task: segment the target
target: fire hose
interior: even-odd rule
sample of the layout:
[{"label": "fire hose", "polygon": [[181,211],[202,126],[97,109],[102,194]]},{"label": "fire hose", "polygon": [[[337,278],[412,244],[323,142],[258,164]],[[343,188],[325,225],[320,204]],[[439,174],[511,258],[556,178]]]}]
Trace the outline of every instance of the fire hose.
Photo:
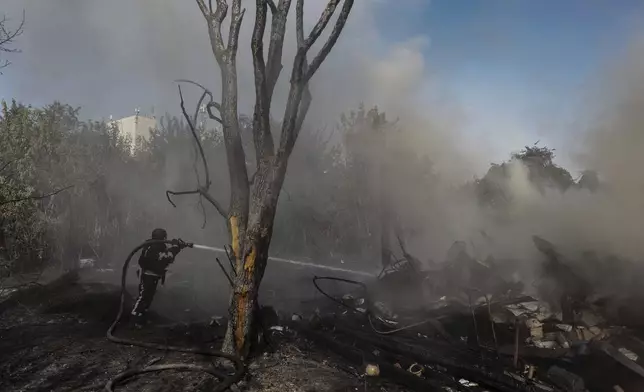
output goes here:
[{"label": "fire hose", "polygon": [[207,356],[222,358],[233,362],[235,370],[234,374],[227,374],[215,368],[183,363],[176,363],[156,365],[151,365],[127,370],[118,374],[106,383],[105,390],[109,392],[113,392],[116,385],[125,381],[135,375],[166,370],[176,370],[199,371],[207,373],[221,380],[221,381],[213,391],[221,391],[225,390],[240,380],[246,370],[242,361],[239,357],[219,351],[199,349],[200,348],[187,348],[147,342],[143,342],[114,336],[115,331],[123,315],[125,305],[127,273],[130,262],[135,253],[148,245],[162,243],[171,243],[171,240],[149,240],[134,248],[127,257],[123,266],[121,281],[121,290],[119,310],[115,319],[108,329],[106,335],[107,339],[115,343],[165,351],[172,351],[184,353],[190,353]]}]

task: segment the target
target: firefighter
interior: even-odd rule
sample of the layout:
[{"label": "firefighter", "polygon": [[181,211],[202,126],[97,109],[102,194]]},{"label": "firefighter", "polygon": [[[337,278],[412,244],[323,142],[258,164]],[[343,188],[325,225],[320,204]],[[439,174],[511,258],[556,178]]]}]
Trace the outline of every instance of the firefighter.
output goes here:
[{"label": "firefighter", "polygon": [[[137,273],[140,279],[138,296],[131,313],[134,319],[135,327],[140,329],[145,323],[145,316],[153,300],[159,281],[164,284],[168,266],[172,263],[179,252],[186,247],[191,247],[193,244],[187,243],[180,239],[174,239],[169,243],[156,243],[145,246],[142,251],[138,262],[140,269]],[[153,230],[150,240],[167,240],[167,231],[161,228],[158,228]]]}]

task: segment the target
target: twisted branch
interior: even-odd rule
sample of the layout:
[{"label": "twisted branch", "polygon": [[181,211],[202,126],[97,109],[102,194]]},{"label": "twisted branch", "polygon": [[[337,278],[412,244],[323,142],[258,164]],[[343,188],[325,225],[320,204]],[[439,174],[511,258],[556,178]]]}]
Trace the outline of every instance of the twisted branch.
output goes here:
[{"label": "twisted branch", "polygon": [[[221,110],[221,105],[215,101],[212,92],[202,85],[194,81],[186,79],[179,79],[174,82],[181,83],[189,83],[197,86],[204,90],[202,97],[202,100],[205,96],[209,96],[209,101],[206,105],[206,109],[210,119],[214,120],[223,125],[221,118],[215,115],[212,111],[213,108],[219,111]],[[200,100],[198,105],[198,109],[204,101]]]},{"label": "twisted branch", "polygon": [[[205,176],[205,185],[201,186],[198,174],[197,177],[198,186],[196,190],[182,191],[166,191],[166,196],[169,202],[175,207],[177,206],[172,200],[170,196],[173,195],[182,195],[197,194],[205,199],[213,205],[219,213],[221,215],[226,219],[228,214],[221,204],[209,194],[209,190],[211,183],[209,169],[201,141],[200,141],[193,122],[190,118],[185,108],[185,104],[180,84],[178,88],[180,99],[180,105],[183,115],[187,122],[202,160]],[[212,94],[204,87],[194,82],[188,81],[203,88],[204,92],[199,101],[200,105],[208,94],[212,98]],[[196,119],[198,112],[198,110],[194,118]]]}]

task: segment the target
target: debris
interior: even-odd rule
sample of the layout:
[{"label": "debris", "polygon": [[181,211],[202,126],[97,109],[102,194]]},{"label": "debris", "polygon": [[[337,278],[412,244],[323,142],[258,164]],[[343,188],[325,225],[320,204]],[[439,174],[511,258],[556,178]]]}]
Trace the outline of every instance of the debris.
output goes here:
[{"label": "debris", "polygon": [[365,372],[366,375],[372,377],[376,377],[380,375],[380,369],[378,365],[376,364],[367,364]]},{"label": "debris", "polygon": [[547,376],[550,381],[555,385],[567,392],[585,392],[585,387],[584,380],[577,375],[557,366],[553,366],[548,369]]},{"label": "debris", "polygon": [[530,334],[533,341],[535,340],[539,340],[543,339],[544,335],[543,334],[543,324],[537,319],[528,319],[525,323],[529,330],[530,330]]},{"label": "debris", "polygon": [[295,313],[291,316],[291,321],[302,321],[303,317],[299,314]]},{"label": "debris", "polygon": [[220,316],[214,316],[210,318],[209,326],[213,327],[214,326],[222,326],[222,322],[223,318]]},{"label": "debris", "polygon": [[474,383],[464,379],[460,379],[459,382],[463,386],[471,388],[478,387],[478,384]]},{"label": "debris", "polygon": [[[495,271],[499,264],[489,256],[484,263],[468,255],[465,243],[456,241],[450,248],[446,262],[433,264],[429,270],[422,270],[422,264],[405,251],[405,258],[385,268],[378,279],[336,299],[324,294],[336,303],[352,310],[338,309],[335,317],[319,316],[314,325],[302,323],[293,326],[325,347],[359,365],[368,357],[370,364],[377,365],[382,376],[417,390],[460,391],[470,387],[477,391],[585,391],[586,375],[576,372],[590,361],[600,367],[611,364],[629,370],[644,383],[644,368],[637,363],[644,350],[644,343],[634,338],[628,340],[628,330],[611,326],[610,318],[600,311],[598,302],[589,300],[590,288],[552,244],[538,237],[534,237],[535,246],[547,257],[543,269],[548,280],[558,282],[550,294],[538,288],[535,297],[524,296],[521,282],[504,282]],[[626,384],[616,379],[606,386]]]},{"label": "debris", "polygon": [[634,362],[637,362],[639,357],[638,355],[631,351],[623,347],[622,347],[617,350],[620,352],[620,353],[629,359]]},{"label": "debris", "polygon": [[573,328],[573,326],[568,324],[556,324],[555,327],[565,332],[571,332]]},{"label": "debris", "polygon": [[408,368],[408,372],[409,372],[417,376],[421,376],[424,369],[423,367],[416,363],[414,363]]},{"label": "debris", "polygon": [[79,267],[82,269],[86,269],[93,268],[95,264],[96,260],[93,258],[82,258],[80,259],[79,260]]}]

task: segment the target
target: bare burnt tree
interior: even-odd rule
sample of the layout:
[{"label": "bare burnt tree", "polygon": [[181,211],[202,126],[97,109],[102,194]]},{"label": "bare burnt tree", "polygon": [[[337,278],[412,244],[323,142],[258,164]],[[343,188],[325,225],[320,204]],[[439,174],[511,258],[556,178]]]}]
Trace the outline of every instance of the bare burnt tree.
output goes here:
[{"label": "bare burnt tree", "polygon": [[[23,11],[23,16],[21,21],[17,27],[11,28],[8,26],[9,20],[4,14],[0,20],[0,52],[9,53],[13,53],[18,52],[18,49],[12,48],[11,45],[15,40],[18,36],[22,34],[25,21],[25,16]],[[6,67],[10,64],[9,60],[4,60],[0,59],[0,70]]]},{"label": "bare burnt tree", "polygon": [[[205,184],[198,184],[198,190],[171,193],[167,194],[197,194],[206,199],[226,218],[235,267],[233,291],[230,299],[228,328],[224,344],[225,351],[247,357],[256,338],[258,291],[266,267],[277,205],[287,169],[288,161],[312,100],[308,85],[310,80],[325,60],[341,34],[353,5],[353,0],[330,0],[310,33],[305,36],[303,24],[304,0],[296,0],[296,33],[297,49],[291,73],[289,94],[282,122],[279,144],[275,147],[270,127],[270,110],[275,87],[282,70],[282,56],[287,20],[292,0],[256,0],[256,14],[251,44],[253,61],[256,97],[253,118],[253,138],[256,157],[255,173],[249,178],[240,131],[236,58],[238,47],[239,33],[245,11],[241,7],[241,0],[231,0],[230,24],[227,43],[222,36],[222,24],[229,12],[229,1],[217,0],[213,9],[213,1],[196,0],[207,24],[212,50],[220,69],[222,86],[220,103],[214,102],[213,95],[205,88],[199,104],[208,96],[209,102],[206,106],[209,116],[222,124],[231,186],[230,203],[226,211],[208,192],[210,181],[205,157],[203,161],[206,172]],[[330,35],[317,54],[309,62],[307,56],[341,3],[342,7]],[[269,10],[271,31],[267,59],[264,54],[264,39]],[[194,132],[194,124],[183,108],[184,116]],[[218,110],[219,116],[214,115],[213,110]]]}]

